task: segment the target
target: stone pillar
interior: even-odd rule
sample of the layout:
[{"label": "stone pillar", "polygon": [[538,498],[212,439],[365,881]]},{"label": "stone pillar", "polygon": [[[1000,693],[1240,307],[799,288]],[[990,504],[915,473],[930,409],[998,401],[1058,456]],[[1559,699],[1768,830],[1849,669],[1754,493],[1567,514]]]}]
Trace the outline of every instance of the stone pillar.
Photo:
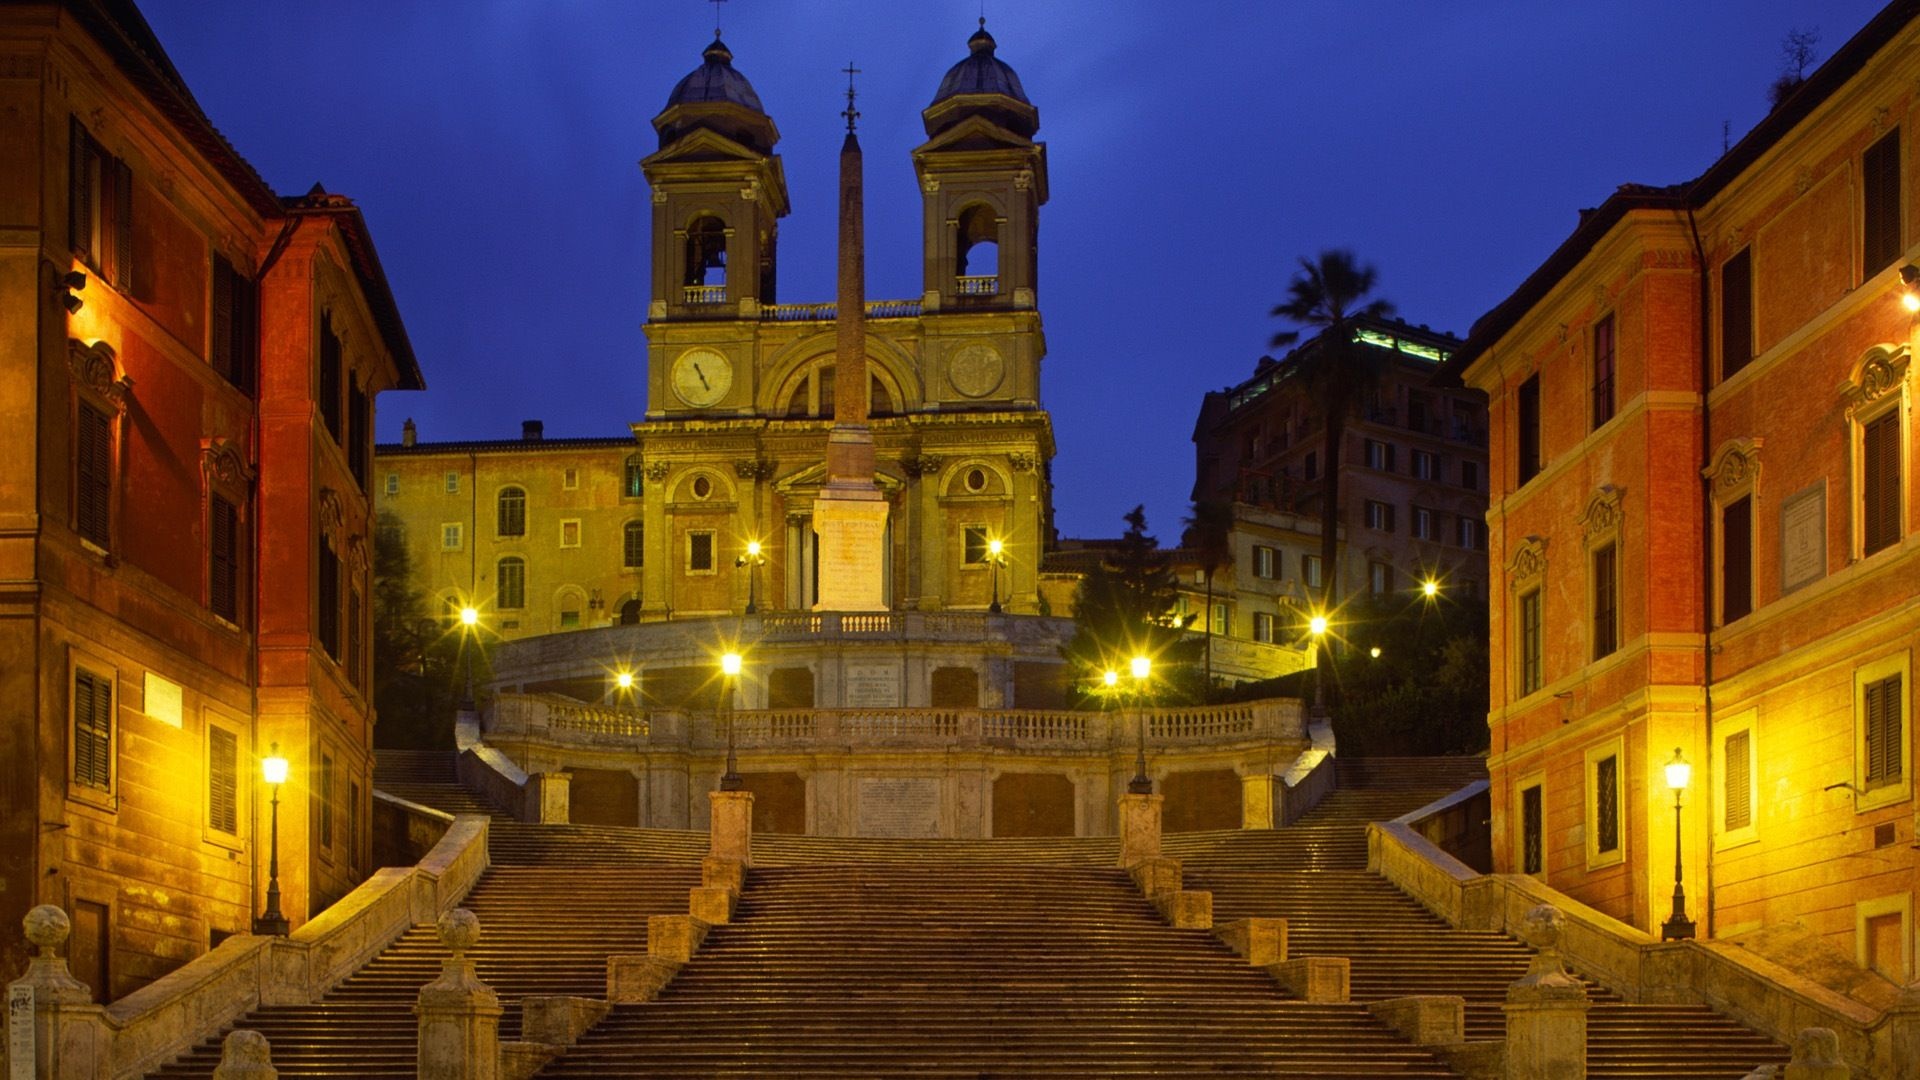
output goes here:
[{"label": "stone pillar", "polygon": [[742,867],[751,866],[751,837],[753,794],[747,791],[713,791],[708,794],[710,805],[710,857],[738,862]]},{"label": "stone pillar", "polygon": [[230,1032],[224,1041],[221,1061],[214,1071],[212,1080],[277,1080],[278,1074],[271,1061],[270,1044],[264,1036],[255,1031],[242,1029]]},{"label": "stone pillar", "polygon": [[1508,1080],[1584,1080],[1587,1075],[1587,1013],[1590,1006],[1584,984],[1564,970],[1557,946],[1566,916],[1550,905],[1539,905],[1526,914],[1519,935],[1537,950],[1527,974],[1509,986],[1504,1009],[1506,1013]]},{"label": "stone pillar", "polygon": [[496,994],[480,981],[465,953],[479,937],[480,926],[476,916],[464,909],[455,909],[440,917],[437,927],[441,940],[451,953],[439,978],[420,989],[415,1011],[418,1021],[418,1080],[497,1080],[499,1051],[498,1024],[502,1009]]},{"label": "stone pillar", "polygon": [[[1783,1074],[1784,1080],[1850,1080],[1852,1072],[1840,1053],[1838,1037],[1832,1029],[1810,1026],[1800,1031],[1794,1041],[1792,1057]],[[1906,1059],[1911,1066],[1912,1059]]]},{"label": "stone pillar", "polygon": [[570,773],[557,771],[530,774],[526,791],[526,819],[533,823],[544,824],[566,824],[570,822]]},{"label": "stone pillar", "polygon": [[1273,792],[1276,780],[1269,772],[1242,775],[1242,829],[1270,829],[1274,827],[1275,821]]},{"label": "stone pillar", "polygon": [[1142,862],[1158,858],[1160,854],[1162,811],[1164,796],[1157,794],[1140,795],[1128,793],[1119,797],[1118,804],[1120,847],[1119,864],[1122,868],[1130,868]]},{"label": "stone pillar", "polygon": [[[66,962],[55,950],[70,937],[71,924],[65,912],[55,905],[40,905],[31,909],[22,920],[26,939],[37,951],[23,977],[8,984],[9,1020],[15,1007],[24,1007],[25,992],[30,991],[33,1020],[33,1076],[38,1080],[106,1080],[109,1068],[104,1019],[100,1007],[93,1004],[89,988],[71,975]],[[9,1062],[17,1070],[20,1062]]]}]

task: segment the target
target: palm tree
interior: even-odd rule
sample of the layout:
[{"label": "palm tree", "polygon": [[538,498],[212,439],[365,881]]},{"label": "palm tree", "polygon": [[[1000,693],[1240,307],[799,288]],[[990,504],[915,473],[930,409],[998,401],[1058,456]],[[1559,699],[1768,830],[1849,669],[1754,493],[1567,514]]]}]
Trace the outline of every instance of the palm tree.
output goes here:
[{"label": "palm tree", "polygon": [[[1376,350],[1356,347],[1354,338],[1358,322],[1392,316],[1395,307],[1384,298],[1369,298],[1378,277],[1374,266],[1359,264],[1352,251],[1333,249],[1322,252],[1317,261],[1301,258],[1299,273],[1291,280],[1287,300],[1273,308],[1271,313],[1317,333],[1288,363],[1291,381],[1324,411],[1324,478],[1321,503],[1322,611],[1331,613],[1336,603],[1337,545],[1340,517],[1338,497],[1340,454],[1346,421],[1352,407],[1377,385],[1385,368],[1385,357]],[[1290,347],[1301,338],[1301,329],[1277,332],[1272,339],[1274,348]]]},{"label": "palm tree", "polygon": [[1205,685],[1210,694],[1212,689],[1211,666],[1211,638],[1214,630],[1212,604],[1214,577],[1218,570],[1232,562],[1231,537],[1234,519],[1232,503],[1216,500],[1196,500],[1192,505],[1192,513],[1182,521],[1185,526],[1181,545],[1198,557],[1204,577],[1206,598],[1206,621],[1204,661]]}]

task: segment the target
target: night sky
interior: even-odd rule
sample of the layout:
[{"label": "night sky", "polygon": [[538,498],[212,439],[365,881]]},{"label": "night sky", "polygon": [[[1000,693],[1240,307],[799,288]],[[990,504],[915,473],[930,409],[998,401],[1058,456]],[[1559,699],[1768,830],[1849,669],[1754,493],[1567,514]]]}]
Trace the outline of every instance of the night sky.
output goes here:
[{"label": "night sky", "polygon": [[[1042,393],[1056,425],[1056,521],[1063,535],[1117,535],[1121,513],[1142,500],[1163,541],[1176,539],[1192,479],[1191,428],[1203,393],[1247,377],[1278,324],[1269,316],[1300,256],[1343,245],[1379,267],[1381,290],[1408,320],[1459,333],[1506,295],[1619,183],[1688,180],[1762,117],[1788,30],[1818,27],[1823,61],[1881,7],[1876,0],[1643,0],[1639,2],[1220,0],[987,0],[988,27],[1036,105],[1049,151],[1051,201],[1042,209],[1040,302],[1049,344]],[[650,121],[713,34],[713,6],[694,0],[141,0],[144,12],[209,116],[278,191],[302,193],[316,181],[356,199],[368,219],[431,389],[382,396],[378,437],[390,442],[410,415],[426,440],[517,437],[521,419],[543,418],[548,436],[619,435],[643,415],[649,202],[637,161],[658,146]],[[779,298],[785,303],[833,299],[833,195],[847,62],[858,65],[867,171],[868,297],[920,295],[920,204],[908,153],[925,138],[919,114],[975,27],[980,0],[732,0],[720,10],[726,40],[778,126],[794,211],[782,224]]]}]

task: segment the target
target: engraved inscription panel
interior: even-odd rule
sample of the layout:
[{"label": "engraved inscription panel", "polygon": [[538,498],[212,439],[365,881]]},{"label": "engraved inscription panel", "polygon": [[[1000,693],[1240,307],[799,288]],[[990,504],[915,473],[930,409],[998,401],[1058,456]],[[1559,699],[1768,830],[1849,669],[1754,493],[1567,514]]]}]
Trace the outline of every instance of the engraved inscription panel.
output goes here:
[{"label": "engraved inscription panel", "polygon": [[847,665],[844,674],[844,700],[846,708],[891,708],[901,706],[901,671],[898,665],[888,664]]},{"label": "engraved inscription panel", "polygon": [[906,777],[874,778],[859,779],[857,834],[866,837],[934,838],[940,836],[940,780],[933,777]]},{"label": "engraved inscription panel", "polygon": [[1824,481],[1789,497],[1782,505],[1780,516],[1781,585],[1783,595],[1825,576],[1826,570],[1825,497]]}]

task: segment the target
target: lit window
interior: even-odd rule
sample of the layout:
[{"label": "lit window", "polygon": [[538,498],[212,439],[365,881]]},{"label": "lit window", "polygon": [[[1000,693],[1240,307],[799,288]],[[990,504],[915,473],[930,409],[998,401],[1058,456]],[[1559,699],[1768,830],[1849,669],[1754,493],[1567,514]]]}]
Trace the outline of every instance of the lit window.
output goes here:
[{"label": "lit window", "polygon": [[503,537],[516,537],[525,535],[526,527],[526,495],[524,489],[517,487],[509,487],[502,490],[497,501],[497,535]]},{"label": "lit window", "polygon": [[1255,612],[1253,618],[1253,639],[1258,642],[1273,643],[1275,632],[1275,615],[1267,612]]},{"label": "lit window", "polygon": [[509,556],[499,560],[496,569],[496,606],[502,609],[520,609],[525,607],[525,562],[521,557]]},{"label": "lit window", "polygon": [[643,463],[640,454],[630,454],[625,460],[622,492],[624,498],[637,499],[642,497],[644,489]]},{"label": "lit window", "polygon": [[1263,579],[1274,579],[1276,572],[1276,550],[1270,546],[1255,545],[1253,549],[1253,568],[1255,577]]},{"label": "lit window", "polygon": [[463,544],[463,523],[443,523],[442,528],[442,549],[450,551],[462,549]]},{"label": "lit window", "polygon": [[1437,539],[1436,517],[1435,512],[1428,508],[1416,506],[1412,510],[1412,527],[1414,536],[1418,539],[1431,541]]},{"label": "lit window", "polygon": [[444,476],[444,489],[445,493],[451,495],[460,493],[460,474],[456,472],[446,472]]},{"label": "lit window", "polygon": [[1364,508],[1366,526],[1372,529],[1391,532],[1394,527],[1394,507],[1390,504],[1373,500],[1366,500]]},{"label": "lit window", "polygon": [[385,475],[384,486],[384,493],[388,496],[395,496],[399,493],[400,485],[400,479],[397,473],[389,473]]},{"label": "lit window", "polygon": [[968,565],[982,565],[986,564],[989,545],[986,525],[968,525],[963,527],[963,564]]}]

